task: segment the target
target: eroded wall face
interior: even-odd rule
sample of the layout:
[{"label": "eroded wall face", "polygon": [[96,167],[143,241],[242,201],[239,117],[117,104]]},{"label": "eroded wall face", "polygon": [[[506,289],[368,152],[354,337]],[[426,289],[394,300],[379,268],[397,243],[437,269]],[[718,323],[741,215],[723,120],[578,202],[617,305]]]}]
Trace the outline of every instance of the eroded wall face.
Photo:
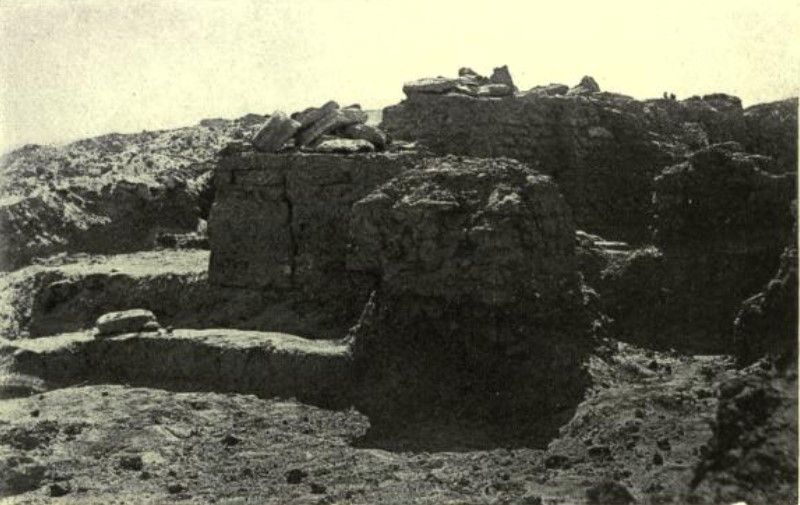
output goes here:
[{"label": "eroded wall face", "polygon": [[291,286],[291,263],[290,206],[286,196],[286,175],[290,166],[286,157],[250,156],[235,156],[221,157],[215,174],[216,196],[209,218],[209,235],[211,250],[209,277],[211,282],[218,285],[259,288],[269,286],[287,288]]},{"label": "eroded wall face", "polygon": [[220,158],[216,173],[217,194],[209,220],[209,234],[211,253],[209,276],[212,284],[250,288],[299,290],[314,298],[326,297],[326,293],[339,293],[338,299],[343,300],[341,293],[366,281],[346,271],[346,263],[351,205],[369,192],[415,164],[419,157],[413,154],[380,154],[346,155],[240,153]]},{"label": "eroded wall face", "polygon": [[611,93],[595,93],[590,96],[510,97],[499,99],[480,99],[458,94],[436,95],[415,94],[399,104],[384,109],[382,127],[396,138],[417,141],[438,153],[486,157],[510,157],[524,162],[542,172],[553,176],[572,210],[577,227],[610,239],[641,243],[648,242],[653,179],[662,169],[682,159],[688,151],[715,142],[742,139],[744,125],[740,101],[736,98],[687,100],[683,102],[661,101],[643,102]]}]

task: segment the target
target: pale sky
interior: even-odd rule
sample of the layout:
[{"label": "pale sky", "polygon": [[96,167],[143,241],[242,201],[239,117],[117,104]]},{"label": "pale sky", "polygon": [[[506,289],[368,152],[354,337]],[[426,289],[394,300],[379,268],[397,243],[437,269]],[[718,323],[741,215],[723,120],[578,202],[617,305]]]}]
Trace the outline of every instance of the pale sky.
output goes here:
[{"label": "pale sky", "polygon": [[248,112],[269,113],[278,108],[289,112],[335,99],[344,105],[357,102],[366,108],[381,108],[402,99],[402,82],[426,76],[455,75],[462,65],[489,75],[493,67],[506,63],[521,90],[553,81],[573,85],[585,74],[594,76],[604,90],[617,91],[639,98],[656,97],[669,90],[681,97],[720,91],[740,96],[746,105],[798,95],[800,68],[800,8],[798,0],[525,1],[343,0],[187,0],[1,1],[0,6],[0,150],[23,143],[54,143],[111,132],[128,132],[190,125],[209,117],[237,117]]}]

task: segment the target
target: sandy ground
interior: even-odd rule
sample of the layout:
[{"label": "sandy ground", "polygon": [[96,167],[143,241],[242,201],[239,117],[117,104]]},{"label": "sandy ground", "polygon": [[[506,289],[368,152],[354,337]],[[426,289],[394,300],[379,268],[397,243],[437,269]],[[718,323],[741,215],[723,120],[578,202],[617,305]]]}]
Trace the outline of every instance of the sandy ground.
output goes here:
[{"label": "sandy ground", "polygon": [[488,450],[468,450],[451,441],[444,445],[425,436],[425,427],[415,427],[418,435],[411,445],[404,435],[370,433],[369,419],[354,409],[325,410],[290,399],[264,399],[251,395],[169,391],[116,384],[81,385],[0,401],[0,465],[5,476],[5,503],[169,503],[457,503],[588,503],[592,488],[605,480],[622,485],[641,503],[677,500],[684,495],[705,443],[709,440],[716,403],[714,388],[734,372],[722,357],[682,357],[656,354],[621,344],[620,348],[590,362],[594,386],[549,447],[499,447]]}]

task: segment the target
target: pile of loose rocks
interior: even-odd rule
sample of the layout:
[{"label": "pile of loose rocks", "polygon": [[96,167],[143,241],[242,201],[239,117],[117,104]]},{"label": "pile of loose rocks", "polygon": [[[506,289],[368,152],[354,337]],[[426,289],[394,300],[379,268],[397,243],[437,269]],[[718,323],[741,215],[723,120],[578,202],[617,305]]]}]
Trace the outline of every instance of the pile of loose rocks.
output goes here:
[{"label": "pile of loose rocks", "polygon": [[281,111],[276,111],[253,137],[252,144],[256,150],[264,152],[277,152],[291,147],[325,153],[349,153],[382,151],[386,149],[390,141],[386,133],[376,126],[366,124],[368,115],[357,104],[341,108],[335,101],[330,101],[320,107],[312,107],[288,116]]},{"label": "pile of loose rocks", "polygon": [[571,88],[562,84],[551,84],[544,86],[537,86],[527,91],[519,92],[517,87],[514,83],[508,67],[505,65],[494,69],[490,77],[482,76],[472,69],[467,67],[462,67],[458,72],[458,77],[454,78],[444,77],[425,78],[405,83],[402,90],[409,98],[418,97],[422,95],[462,95],[477,98],[499,98],[513,96],[524,96],[587,95],[600,92],[601,90],[595,79],[590,76],[584,76],[578,84]]},{"label": "pile of loose rocks", "polygon": [[457,93],[477,97],[500,97],[513,95],[517,91],[508,68],[506,65],[495,68],[490,77],[482,76],[470,68],[466,67],[459,69],[457,78],[438,77],[432,78],[425,78],[403,84],[403,91],[408,96],[423,94],[436,94]]}]

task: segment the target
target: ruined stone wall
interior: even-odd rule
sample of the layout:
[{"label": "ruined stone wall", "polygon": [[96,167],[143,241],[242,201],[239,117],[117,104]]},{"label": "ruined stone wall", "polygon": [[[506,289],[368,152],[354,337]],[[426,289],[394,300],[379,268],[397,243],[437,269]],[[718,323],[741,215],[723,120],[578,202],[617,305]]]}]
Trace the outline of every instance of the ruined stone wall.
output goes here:
[{"label": "ruined stone wall", "polygon": [[646,239],[652,177],[673,159],[668,149],[658,144],[648,131],[641,103],[619,95],[601,94],[602,99],[582,96],[509,97],[501,99],[479,99],[463,95],[415,95],[400,104],[385,109],[382,126],[394,136],[418,141],[436,152],[485,157],[505,156],[521,160],[554,177],[572,209],[577,226],[609,238],[639,241]]},{"label": "ruined stone wall", "polygon": [[792,271],[787,264],[787,252],[782,256],[780,273],[776,276],[782,251],[788,244],[796,244],[791,210],[796,196],[795,176],[791,173],[776,174],[767,169],[774,167],[771,158],[742,152],[742,146],[733,141],[697,150],[683,162],[664,169],[654,180],[653,217],[653,245],[629,250],[587,234],[579,234],[578,251],[581,270],[585,278],[598,293],[605,313],[614,320],[614,330],[621,340],[664,350],[674,348],[684,352],[717,354],[732,352],[731,324],[740,310],[739,346],[749,347],[741,353],[752,353],[751,359],[757,359],[764,351],[785,342],[792,315],[788,308],[796,298],[797,286],[789,280]]},{"label": "ruined stone wall", "polygon": [[295,293],[303,302],[318,301],[322,309],[345,319],[358,316],[369,293],[368,277],[345,272],[351,205],[380,185],[414,164],[418,158],[416,154],[365,154],[353,155],[317,154],[269,154],[245,152],[221,157],[215,174],[216,196],[209,219],[209,237],[211,249],[209,280],[215,285],[277,290]]},{"label": "ruined stone wall", "polygon": [[485,157],[506,156],[520,160],[554,177],[572,210],[578,228],[612,239],[639,243],[648,241],[653,178],[665,167],[681,160],[691,151],[713,143],[732,140],[743,141],[747,131],[739,98],[720,94],[695,97],[682,101],[664,99],[641,101],[613,93],[597,92],[581,95],[544,96],[533,92],[500,98],[477,98],[462,94],[411,94],[405,101],[384,110],[382,127],[397,138],[418,141],[436,152]]},{"label": "ruined stone wall", "polygon": [[583,394],[586,379],[581,365],[591,345],[596,316],[587,308],[574,256],[574,228],[570,211],[553,180],[510,158],[480,159],[451,156],[428,159],[381,186],[353,206],[351,269],[374,273],[380,282],[352,333],[353,355],[360,383],[365,389],[359,409],[369,415],[374,427],[401,424],[417,416],[475,425],[514,426],[522,435],[546,418],[548,413],[574,404]]}]

